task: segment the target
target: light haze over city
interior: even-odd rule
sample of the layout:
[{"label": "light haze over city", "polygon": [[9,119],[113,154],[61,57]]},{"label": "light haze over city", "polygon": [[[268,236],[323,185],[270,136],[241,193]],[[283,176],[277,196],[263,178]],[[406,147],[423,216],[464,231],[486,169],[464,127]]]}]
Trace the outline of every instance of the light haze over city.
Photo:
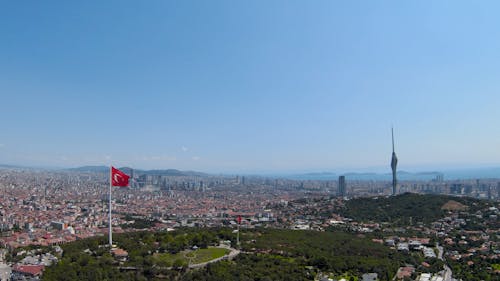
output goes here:
[{"label": "light haze over city", "polygon": [[394,129],[400,170],[424,170],[466,167],[500,166],[500,83],[500,32],[499,3],[494,1],[369,1],[359,2],[323,1],[140,1],[22,2],[11,1],[0,4],[0,86],[2,130],[0,136],[0,163],[44,167],[69,167],[110,164],[148,169],[170,168],[218,173],[278,173],[347,170],[351,171],[372,170],[388,172],[391,154],[391,125]]}]

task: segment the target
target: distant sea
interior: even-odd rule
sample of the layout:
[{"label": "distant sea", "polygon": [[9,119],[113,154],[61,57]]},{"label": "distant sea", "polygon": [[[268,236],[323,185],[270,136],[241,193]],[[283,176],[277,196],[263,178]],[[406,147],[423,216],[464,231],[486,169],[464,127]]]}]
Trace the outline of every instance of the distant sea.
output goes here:
[{"label": "distant sea", "polygon": [[[444,180],[455,180],[478,179],[500,179],[500,167],[496,168],[484,168],[452,170],[421,172],[414,172],[398,171],[398,179],[401,181],[416,181],[420,180],[425,181],[436,179],[439,175],[443,175]],[[374,181],[392,181],[392,175],[389,169],[389,173],[332,173],[328,172],[318,173],[296,174],[283,177],[296,180],[338,180],[339,176],[344,175],[349,180]]]}]

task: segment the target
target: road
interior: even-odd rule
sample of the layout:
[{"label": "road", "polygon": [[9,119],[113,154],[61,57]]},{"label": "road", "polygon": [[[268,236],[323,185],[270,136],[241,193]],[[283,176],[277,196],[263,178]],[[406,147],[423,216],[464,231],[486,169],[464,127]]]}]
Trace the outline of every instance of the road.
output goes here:
[{"label": "road", "polygon": [[444,265],[444,272],[443,281],[453,281],[456,280],[452,278],[452,272],[450,268],[446,265]]},{"label": "road", "polygon": [[217,262],[223,260],[231,260],[239,254],[240,254],[240,250],[239,250],[232,248],[226,247],[222,247],[225,248],[226,248],[230,250],[230,253],[219,258],[211,260],[207,262],[196,264],[191,264],[190,263],[189,268],[200,268],[205,266],[211,263]]},{"label": "road", "polygon": [[[457,279],[452,278],[452,271],[445,263],[443,272],[443,281],[454,281]],[[442,246],[441,247],[437,241],[436,243],[436,247],[438,250],[438,259],[444,261],[445,261],[443,257],[444,253],[444,249]]]},{"label": "road", "polygon": [[439,260],[443,260],[444,262],[443,256],[444,250],[442,246],[441,247],[437,241],[436,243],[436,247],[438,250],[438,258]]}]

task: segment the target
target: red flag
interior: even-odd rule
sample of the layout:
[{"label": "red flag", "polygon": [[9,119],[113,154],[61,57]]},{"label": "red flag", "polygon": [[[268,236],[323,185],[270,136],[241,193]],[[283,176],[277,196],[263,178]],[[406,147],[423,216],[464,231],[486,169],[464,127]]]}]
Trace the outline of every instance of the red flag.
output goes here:
[{"label": "red flag", "polygon": [[240,214],[237,218],[238,225],[239,224],[241,224],[242,219]]},{"label": "red flag", "polygon": [[112,186],[117,186],[124,187],[128,186],[129,182],[129,176],[121,171],[113,167],[111,167],[111,174],[112,182]]}]

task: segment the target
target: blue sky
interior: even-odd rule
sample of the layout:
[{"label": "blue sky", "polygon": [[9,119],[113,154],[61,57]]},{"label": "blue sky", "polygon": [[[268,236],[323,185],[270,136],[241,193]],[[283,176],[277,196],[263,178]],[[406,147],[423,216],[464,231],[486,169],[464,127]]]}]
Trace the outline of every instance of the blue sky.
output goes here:
[{"label": "blue sky", "polygon": [[401,169],[429,169],[464,166],[500,165],[500,82],[500,32],[499,3],[495,1],[271,1],[34,1],[23,2],[10,1],[0,3],[0,88],[2,129],[0,133],[0,163],[63,167],[106,164],[124,165],[142,168],[171,168],[218,172],[237,172],[241,173],[389,169],[391,148],[390,129],[394,124]]}]

